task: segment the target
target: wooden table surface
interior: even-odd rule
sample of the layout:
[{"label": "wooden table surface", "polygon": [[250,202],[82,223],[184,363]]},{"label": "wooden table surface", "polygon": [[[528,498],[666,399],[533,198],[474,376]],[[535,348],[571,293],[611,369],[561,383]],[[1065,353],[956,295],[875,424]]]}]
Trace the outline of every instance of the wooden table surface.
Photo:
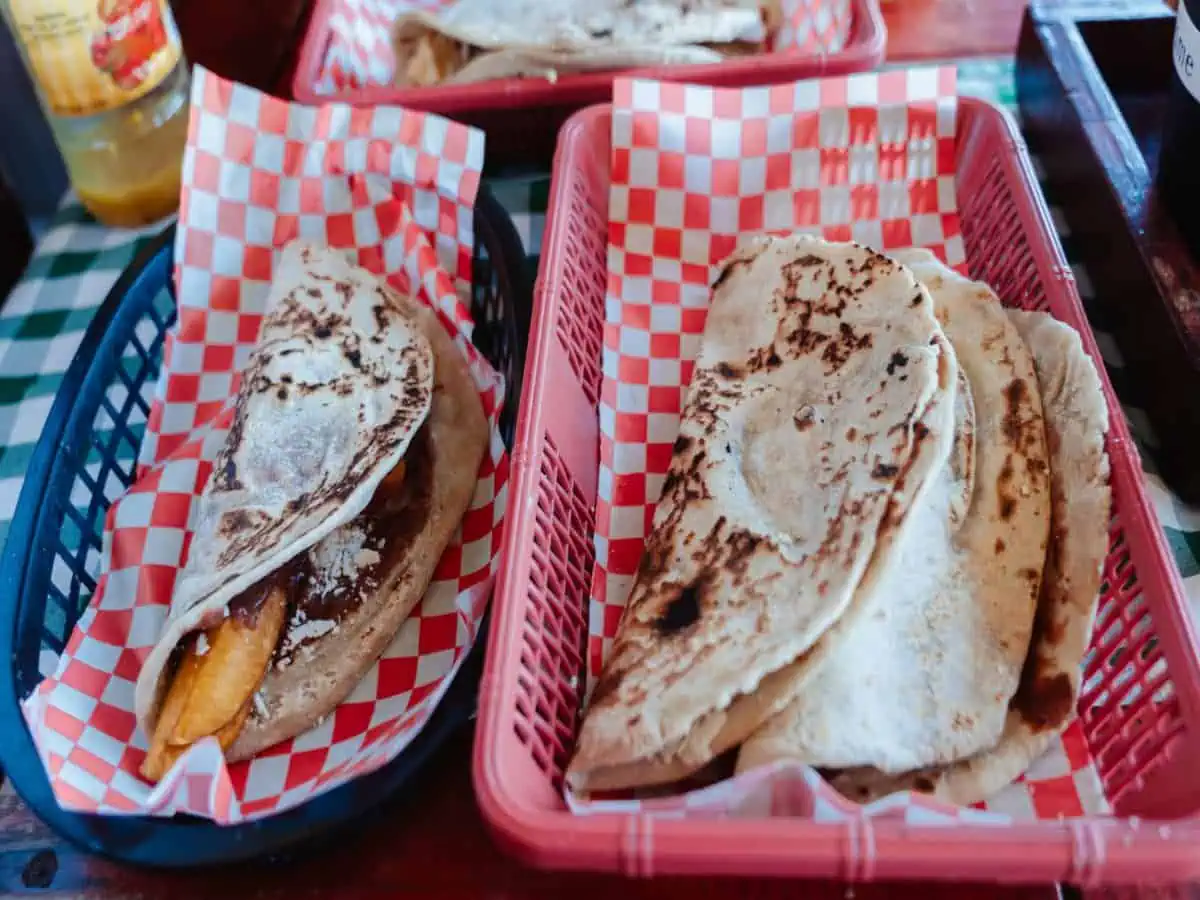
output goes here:
[{"label": "wooden table surface", "polygon": [[[304,857],[202,872],[166,873],[132,870],[81,854],[49,833],[8,789],[0,794],[0,893],[35,893],[41,896],[171,898],[175,900],[215,896],[252,894],[256,897],[352,896],[380,893],[501,900],[536,897],[572,897],[578,900],[608,895],[637,900],[653,898],[722,896],[731,892],[747,897],[803,896],[817,900],[876,900],[908,896],[939,900],[1050,900],[1060,894],[1052,887],[1019,890],[969,886],[859,886],[850,891],[842,884],[781,885],[764,882],[678,881],[627,882],[610,877],[543,874],[524,870],[504,858],[492,844],[475,809],[469,776],[470,735],[465,733],[451,742],[416,792],[387,806],[371,826],[329,839],[328,848]],[[1013,52],[1023,5],[1022,0],[884,0],[892,59],[927,59]]]}]

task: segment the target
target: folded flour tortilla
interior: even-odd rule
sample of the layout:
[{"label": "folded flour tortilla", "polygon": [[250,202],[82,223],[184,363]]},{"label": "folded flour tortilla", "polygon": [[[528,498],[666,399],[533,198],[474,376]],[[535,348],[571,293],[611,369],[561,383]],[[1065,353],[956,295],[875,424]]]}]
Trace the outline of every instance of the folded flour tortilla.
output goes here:
[{"label": "folded flour tortilla", "polygon": [[1017,693],[1010,704],[1003,732],[997,744],[961,762],[891,777],[871,768],[837,774],[832,783],[846,796],[866,802],[900,790],[919,790],[960,806],[986,801],[1028,770],[1072,720],[1079,697],[1083,661],[1089,644],[1107,551],[1111,495],[1105,439],[1109,425],[1108,411],[1099,377],[1076,332],[1044,312],[1007,311],[1033,354],[1045,413],[1051,472],[1052,527],[1032,640]]},{"label": "folded flour tortilla", "polygon": [[1030,641],[1050,526],[1050,483],[1043,415],[1032,355],[992,290],[954,273],[925,250],[894,254],[930,290],[938,319],[957,356],[970,400],[957,404],[955,453],[933,480],[933,487],[914,511],[897,563],[879,583],[871,608],[793,702],[748,740],[739,753],[739,771],[787,758],[821,768],[873,767],[889,774],[953,762],[995,745],[1003,730],[1010,699],[1016,691]]},{"label": "folded flour tortilla", "polygon": [[776,0],[583,0],[461,0],[437,12],[413,11],[402,14],[393,26],[397,84],[405,86],[464,83],[518,76],[553,78],[556,74],[653,65],[715,62],[732,55],[763,47],[780,14]]},{"label": "folded flour tortilla", "polygon": [[714,286],[711,308],[673,455],[633,589],[609,658],[592,695],[566,781],[578,793],[669,783],[689,774],[740,742],[790,699],[808,669],[827,651],[821,638],[842,618],[857,615],[857,603],[888,565],[910,512],[951,451],[957,362],[935,319],[929,294],[906,268],[863,247],[798,236],[758,241],[726,260]]},{"label": "folded flour tortilla", "polygon": [[[171,681],[205,667],[189,699],[172,705],[171,716],[181,716],[178,732],[199,737],[215,732],[198,724],[231,693],[254,691],[254,704],[242,704],[235,719],[213,722],[230,759],[242,759],[310,727],[342,701],[386,647],[429,583],[438,560],[470,501],[487,438],[487,423],[464,361],[430,309],[398,294],[336,250],[295,242],[284,248],[267,302],[261,336],[242,378],[232,424],[198,504],[189,558],[178,577],[165,629],[144,664],[136,686],[136,712],[143,730],[153,735]],[[257,643],[256,672],[248,672],[246,646]],[[237,620],[232,638],[225,624]]]}]

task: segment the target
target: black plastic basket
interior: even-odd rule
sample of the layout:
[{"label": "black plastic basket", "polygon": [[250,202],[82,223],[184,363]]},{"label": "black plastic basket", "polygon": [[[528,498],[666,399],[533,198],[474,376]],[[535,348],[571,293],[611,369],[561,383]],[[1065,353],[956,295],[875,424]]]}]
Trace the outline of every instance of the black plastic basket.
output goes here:
[{"label": "black plastic basket", "polygon": [[[131,484],[153,389],[160,370],[164,338],[176,314],[172,280],[174,233],[173,225],[147,247],[115,284],[89,328],[59,390],[27,471],[0,567],[0,662],[0,696],[0,761],[18,794],[58,834],[87,850],[130,863],[164,867],[202,865],[236,861],[293,848],[360,815],[405,785],[454,731],[473,716],[485,638],[482,634],[425,729],[394,762],[293,809],[252,823],[223,827],[203,819],[83,815],[59,808],[18,706],[50,670],[96,587],[105,514],[111,502]],[[506,378],[507,396],[499,425],[510,448],[518,408],[530,314],[531,285],[523,248],[510,218],[488,190],[482,187],[476,203],[473,311],[475,344]]]}]

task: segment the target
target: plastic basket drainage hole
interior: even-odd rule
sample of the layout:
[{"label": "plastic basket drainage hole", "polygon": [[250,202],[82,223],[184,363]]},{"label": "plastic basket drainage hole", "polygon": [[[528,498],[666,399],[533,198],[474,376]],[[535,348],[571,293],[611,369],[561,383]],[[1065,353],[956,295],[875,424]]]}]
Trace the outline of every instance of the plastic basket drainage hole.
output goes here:
[{"label": "plastic basket drainage hole", "polygon": [[44,849],[34,854],[25,865],[21,873],[22,884],[28,889],[47,889],[51,886],[58,872],[58,862],[55,852],[49,849]]}]

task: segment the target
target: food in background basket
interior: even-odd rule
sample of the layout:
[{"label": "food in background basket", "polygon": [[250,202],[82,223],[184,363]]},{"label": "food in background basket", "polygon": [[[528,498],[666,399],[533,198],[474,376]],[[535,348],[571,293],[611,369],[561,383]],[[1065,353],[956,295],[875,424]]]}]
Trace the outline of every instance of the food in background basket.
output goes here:
[{"label": "food in background basket", "polygon": [[1003,733],[995,746],[948,766],[888,777],[876,769],[846,771],[833,778],[834,786],[851,798],[867,801],[901,789],[919,790],[963,806],[986,800],[1025,772],[1049,748],[1071,719],[1079,696],[1082,666],[1097,608],[1103,563],[1107,553],[1110,506],[1109,465],[1104,442],[1108,427],[1108,412],[1099,377],[1076,332],[1043,312],[1007,311],[1033,352],[1043,400],[1050,457],[1052,512],[1051,538],[1030,648],[1017,693],[1010,704]]},{"label": "food in background basket", "polygon": [[520,76],[555,78],[558,74],[651,65],[715,62],[730,56],[762,52],[780,19],[779,0],[573,0],[460,0],[437,12],[413,11],[400,15],[393,27],[397,85],[408,87],[474,82]]},{"label": "food in background basket", "polygon": [[284,249],[268,299],[261,335],[242,378],[232,421],[198,505],[188,559],[177,580],[167,623],[137,679],[136,708],[139,723],[152,740],[142,773],[157,782],[189,746],[213,735],[231,761],[244,759],[310,728],[344,699],[385,649],[424,593],[442,553],[468,506],[487,441],[487,422],[464,361],[432,311],[397,293],[337,251],[295,241]]},{"label": "food in background basket", "polygon": [[890,774],[944,764],[995,746],[1001,735],[1010,699],[1016,691],[1030,641],[1049,533],[1051,495],[1043,413],[1033,356],[992,290],[946,268],[925,250],[896,254],[931,292],[938,319],[957,356],[961,373],[956,410],[956,448],[918,509],[895,562],[870,598],[871,612],[853,624],[851,633],[805,686],[791,706],[757,732],[741,749],[737,768],[746,769],[781,759],[799,759],[818,768],[875,767]]},{"label": "food in background basket", "polygon": [[684,777],[740,743],[793,698],[807,675],[851,633],[848,625],[862,616],[877,580],[887,569],[919,503],[952,450],[957,362],[937,323],[929,294],[907,269],[861,246],[798,236],[756,241],[727,260],[718,278],[674,453],[627,610],[586,716],[567,779],[574,791],[591,792],[668,783]]}]

